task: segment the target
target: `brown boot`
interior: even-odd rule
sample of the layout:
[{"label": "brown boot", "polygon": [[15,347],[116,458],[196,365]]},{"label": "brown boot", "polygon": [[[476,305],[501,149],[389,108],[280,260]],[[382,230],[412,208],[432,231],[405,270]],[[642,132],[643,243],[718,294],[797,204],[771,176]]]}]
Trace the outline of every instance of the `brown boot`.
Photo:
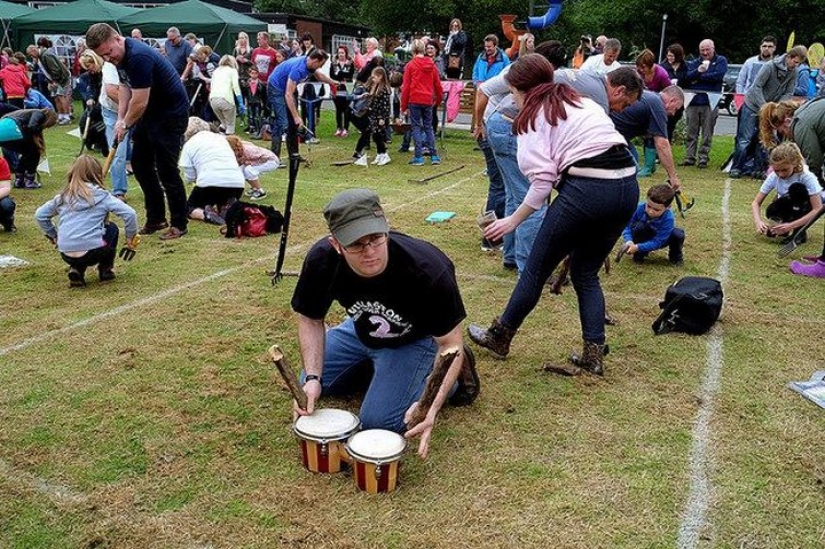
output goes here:
[{"label": "brown boot", "polygon": [[500,358],[505,358],[509,352],[510,343],[517,331],[505,327],[497,317],[493,321],[490,327],[486,330],[479,326],[471,324],[468,328],[468,333],[471,340],[480,346],[487,349]]},{"label": "brown boot", "polygon": [[449,397],[449,403],[454,406],[468,406],[476,399],[480,391],[480,380],[476,368],[476,362],[473,351],[466,343],[463,347],[463,358],[462,367],[457,382],[458,386],[454,394]]},{"label": "brown boot", "polygon": [[605,355],[609,354],[609,347],[606,345],[600,345],[595,343],[583,341],[583,350],[581,354],[575,352],[571,353],[569,360],[571,363],[595,375],[604,376],[604,371],[603,360]]}]

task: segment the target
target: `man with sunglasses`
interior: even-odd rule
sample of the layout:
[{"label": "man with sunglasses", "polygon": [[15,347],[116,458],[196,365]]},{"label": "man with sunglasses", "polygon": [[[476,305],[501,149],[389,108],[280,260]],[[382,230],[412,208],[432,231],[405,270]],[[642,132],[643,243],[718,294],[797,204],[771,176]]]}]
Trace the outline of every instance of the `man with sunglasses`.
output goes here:
[{"label": "man with sunglasses", "polygon": [[[418,454],[425,458],[436,416],[443,404],[469,405],[476,397],[480,388],[474,358],[463,342],[461,324],[466,315],[456,279],[454,265],[447,256],[431,244],[390,230],[378,197],[368,189],[352,189],[336,195],[323,211],[332,235],[319,240],[307,253],[292,300],[292,307],[298,314],[298,331],[304,368],[301,376],[308,399],[307,409],[295,408],[299,415],[311,415],[321,394],[346,396],[366,390],[360,413],[363,429],[381,428],[403,433],[407,438],[420,437]],[[437,355],[451,348],[463,349],[450,368],[424,421],[407,432],[406,423],[417,406]],[[341,324],[327,330],[325,320],[333,301],[339,301],[348,316]]]}]

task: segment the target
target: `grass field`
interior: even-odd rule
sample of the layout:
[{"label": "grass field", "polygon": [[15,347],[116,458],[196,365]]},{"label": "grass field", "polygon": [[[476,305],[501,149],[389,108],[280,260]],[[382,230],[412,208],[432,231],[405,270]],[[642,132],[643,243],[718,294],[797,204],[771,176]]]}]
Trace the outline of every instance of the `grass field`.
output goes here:
[{"label": "grass field", "polygon": [[[727,179],[718,170],[681,169],[683,184],[698,201],[681,225],[687,233],[684,267],[670,267],[664,251],[653,255],[643,267],[624,260],[603,279],[609,310],[620,325],[608,328],[609,354],[605,379],[553,377],[539,370],[545,359],[561,359],[579,345],[580,333],[572,288],[557,296],[547,294],[521,330],[506,362],[478,351],[482,393],[472,407],[442,410],[426,462],[409,451],[403,462],[401,485],[392,495],[371,496],[357,491],[349,475],[314,475],[303,470],[291,428],[291,400],[265,357],[268,346],[279,342],[296,369],[299,364],[295,320],[289,306],[295,277],[272,286],[266,272],[274,266],[278,237],[228,241],[212,226],[193,221],[188,236],[168,244],[147,236],[132,263],[117,262],[115,282],[69,290],[64,263],[33,223],[33,211],[57,191],[80,143],[55,127],[47,135],[52,173],[41,190],[13,192],[18,204],[18,234],[0,233],[0,252],[30,261],[27,267],[0,270],[0,548],[526,548],[629,548],[704,547],[739,549],[817,548],[825,546],[824,412],[785,388],[787,381],[805,379],[821,365],[823,292],[820,281],[791,276],[788,261],[823,247],[820,230],[787,261],[776,259],[777,243],[755,236],[749,206],[759,182]],[[286,268],[296,272],[308,247],[326,233],[321,210],[332,195],[349,187],[369,186],[381,194],[393,228],[434,242],[454,260],[469,319],[484,324],[501,311],[516,281],[497,256],[480,252],[475,218],[487,194],[482,158],[467,132],[447,131],[440,165],[413,169],[391,144],[392,163],[384,168],[330,165],[350,157],[356,138],[334,139],[331,113],[324,113],[321,144],[301,151],[312,161],[299,174]],[[712,335],[696,337],[677,334],[655,337],[650,328],[666,286],[684,275],[722,276],[727,299],[722,317]],[[264,178],[269,203],[283,209],[287,174],[283,169]],[[712,166],[719,166],[732,147],[731,138],[716,138]],[[429,226],[423,220],[436,209],[458,213],[450,223]],[[464,169],[423,186],[407,182],[461,165]],[[140,191],[130,178],[130,203],[143,215]],[[356,401],[325,400],[327,406],[357,410]]]}]

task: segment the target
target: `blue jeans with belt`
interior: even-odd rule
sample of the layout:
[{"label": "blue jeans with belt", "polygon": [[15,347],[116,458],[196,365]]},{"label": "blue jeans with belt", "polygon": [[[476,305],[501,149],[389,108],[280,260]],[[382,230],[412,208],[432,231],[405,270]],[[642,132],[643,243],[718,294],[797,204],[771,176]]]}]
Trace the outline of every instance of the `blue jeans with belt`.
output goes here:
[{"label": "blue jeans with belt", "polygon": [[[505,215],[512,215],[523,201],[531,184],[521,171],[518,165],[517,154],[517,138],[512,132],[512,122],[497,112],[491,115],[486,122],[487,140],[492,151],[504,184],[505,194]],[[519,273],[523,272],[534,241],[542,222],[547,207],[543,204],[540,209],[533,213],[519,225],[513,234],[514,259]]]},{"label": "blue jeans with belt", "polygon": [[431,337],[426,337],[400,347],[375,349],[365,346],[358,337],[352,319],[347,319],[341,324],[327,331],[326,336],[324,364],[322,375],[322,394],[346,396],[361,391],[367,386],[360,413],[363,429],[385,429],[401,433],[405,432],[404,414],[413,403],[418,401],[424,389],[427,377],[432,369],[437,349],[436,341]]},{"label": "blue jeans with belt", "polygon": [[[127,155],[131,138],[131,129],[126,132],[123,142],[119,144],[114,156],[110,169],[113,193],[116,196],[122,196],[126,194],[128,190],[128,186],[126,169]],[[110,147],[113,146],[115,133],[115,126],[118,117],[118,113],[114,111],[101,107],[101,111],[105,125],[106,131],[106,136]]]},{"label": "blue jeans with belt", "polygon": [[501,318],[501,322],[510,329],[518,329],[537,304],[546,281],[565,256],[570,255],[570,275],[578,300],[583,340],[601,345],[605,342],[604,319],[605,305],[598,272],[635,210],[639,196],[638,182],[634,173],[618,179],[602,179],[567,175],[562,180],[557,197],[548,208],[527,262]]}]

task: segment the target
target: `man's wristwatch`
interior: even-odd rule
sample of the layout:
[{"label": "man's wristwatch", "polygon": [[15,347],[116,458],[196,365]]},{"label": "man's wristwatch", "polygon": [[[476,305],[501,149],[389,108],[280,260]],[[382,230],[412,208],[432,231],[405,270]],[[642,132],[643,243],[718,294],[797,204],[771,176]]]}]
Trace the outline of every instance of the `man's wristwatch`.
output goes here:
[{"label": "man's wristwatch", "polygon": [[321,376],[320,376],[312,374],[310,375],[306,375],[305,378],[304,384],[305,384],[311,381],[316,381],[320,384],[322,384],[322,380]]}]

